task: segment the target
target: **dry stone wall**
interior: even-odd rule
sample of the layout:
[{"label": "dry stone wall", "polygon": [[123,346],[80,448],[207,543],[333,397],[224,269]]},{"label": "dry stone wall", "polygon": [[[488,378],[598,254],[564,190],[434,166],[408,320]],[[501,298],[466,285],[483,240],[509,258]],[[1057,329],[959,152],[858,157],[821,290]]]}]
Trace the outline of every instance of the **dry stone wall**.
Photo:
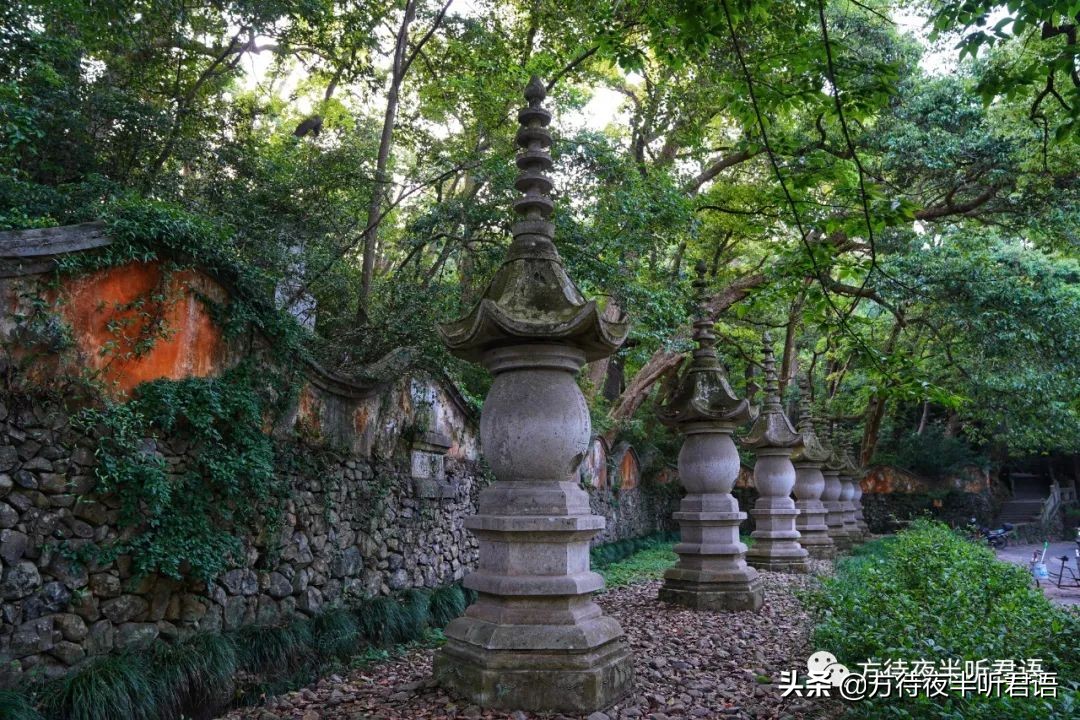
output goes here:
[{"label": "dry stone wall", "polygon": [[[215,375],[224,372],[251,348],[234,346],[212,320],[203,298],[225,303],[229,293],[202,270],[172,272],[157,262],[131,264],[53,281],[45,234],[68,232],[59,229],[23,234],[0,248],[0,375],[7,390],[0,390],[0,687],[28,674],[60,675],[89,657],[157,639],[170,640],[198,631],[231,630],[247,624],[273,624],[360,597],[457,582],[476,564],[477,544],[463,520],[476,512],[477,496],[488,478],[480,458],[477,418],[447,378],[408,370],[408,359],[389,356],[367,379],[347,378],[310,364],[292,406],[267,429],[280,442],[298,444],[297,453],[313,461],[289,471],[282,523],[244,539],[245,557],[210,583],[134,574],[129,556],[98,565],[79,551],[89,545],[106,546],[129,531],[119,527],[120,500],[96,493],[97,442],[72,425],[77,410],[41,388],[58,392],[73,377],[89,370],[118,393],[132,392],[142,381]],[[608,518],[608,528],[597,542],[648,534],[659,529],[668,514],[639,489],[636,477],[620,480],[621,488],[590,487],[594,511]],[[169,299],[152,313],[167,329],[148,350],[104,359],[101,352],[121,326],[131,337],[144,335],[131,304],[152,287]],[[33,298],[45,299],[53,309],[44,323],[70,339],[62,353],[26,347],[25,321]],[[146,451],[160,455],[172,472],[181,473],[194,457],[186,437],[145,438]],[[5,246],[35,255],[35,264],[4,256]],[[15,364],[36,391],[12,382]],[[97,230],[87,235],[92,248],[109,242]]]},{"label": "dry stone wall", "polygon": [[[249,539],[245,564],[227,571],[211,584],[160,577],[135,577],[127,557],[102,566],[75,561],[73,554],[86,543],[107,543],[117,537],[117,502],[94,494],[95,443],[72,427],[70,416],[53,403],[10,397],[0,402],[0,602],[0,684],[10,683],[23,672],[56,675],[92,656],[160,638],[168,640],[199,631],[231,630],[247,624],[272,624],[348,601],[349,597],[387,594],[413,587],[432,587],[459,581],[476,561],[476,540],[463,527],[464,518],[476,511],[476,495],[486,482],[471,421],[448,400],[448,392],[436,382],[406,379],[380,399],[382,414],[375,412],[372,420],[383,432],[372,434],[367,456],[349,451],[321,464],[318,474],[292,474],[282,525],[273,537]],[[590,487],[594,512],[607,516],[608,526],[597,542],[647,534],[668,526],[670,514],[655,497],[639,489],[617,490]],[[148,446],[179,472],[188,460],[183,438],[165,439]],[[410,438],[416,397],[423,398],[423,418],[436,429]],[[324,419],[336,415],[310,402],[308,411]]]}]

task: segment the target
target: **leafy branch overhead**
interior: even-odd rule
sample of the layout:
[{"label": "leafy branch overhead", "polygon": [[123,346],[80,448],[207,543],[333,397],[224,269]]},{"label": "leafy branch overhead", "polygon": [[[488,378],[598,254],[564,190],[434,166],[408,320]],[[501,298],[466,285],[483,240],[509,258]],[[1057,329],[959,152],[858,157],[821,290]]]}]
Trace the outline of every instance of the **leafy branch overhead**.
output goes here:
[{"label": "leafy branch overhead", "polygon": [[[773,327],[782,387],[806,375],[817,410],[860,434],[862,460],[900,451],[910,437],[936,431],[969,444],[974,453],[1077,451],[1077,254],[1080,243],[1080,84],[1076,2],[777,0],[479,0],[381,0],[377,2],[231,2],[143,9],[133,2],[85,4],[51,0],[7,3],[0,16],[0,228],[27,228],[105,219],[121,242],[95,261],[116,264],[140,255],[179,257],[224,270],[241,291],[227,321],[262,325],[289,356],[317,352],[320,362],[347,373],[400,346],[416,347],[423,361],[450,371],[470,397],[483,397],[489,377],[448,357],[432,330],[438,321],[465,314],[503,258],[514,191],[513,136],[519,91],[532,73],[544,77],[555,115],[556,242],[571,274],[589,295],[609,294],[608,312],[634,322],[625,350],[583,372],[598,429],[650,437],[650,398],[678,372],[688,341],[689,269],[704,261],[721,354],[738,393],[758,387],[756,337]],[[314,303],[317,318],[310,334],[283,320],[279,305]]]}]

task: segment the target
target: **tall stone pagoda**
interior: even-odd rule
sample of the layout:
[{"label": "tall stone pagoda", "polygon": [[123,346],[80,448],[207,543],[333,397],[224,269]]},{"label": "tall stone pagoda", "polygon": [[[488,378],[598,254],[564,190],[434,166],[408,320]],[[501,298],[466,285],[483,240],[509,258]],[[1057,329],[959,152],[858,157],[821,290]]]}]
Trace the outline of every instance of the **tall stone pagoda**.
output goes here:
[{"label": "tall stone pagoda", "polygon": [[665,572],[663,586],[659,594],[661,600],[690,607],[714,610],[758,610],[764,601],[759,573],[746,564],[747,547],[739,540],[739,525],[746,517],[731,492],[739,475],[740,461],[732,436],[736,427],[753,419],[749,403],[735,395],[717,358],[712,322],[707,318],[705,264],[699,261],[695,283],[697,307],[693,325],[696,346],[693,358],[674,392],[656,410],[663,424],[677,429],[686,436],[678,458],[679,478],[687,493],[674,516],[680,526],[680,543],[674,547],[680,561]]},{"label": "tall stone pagoda", "polygon": [[507,256],[474,309],[462,319],[439,327],[443,341],[456,356],[482,364],[495,376],[481,413],[481,449],[497,480],[480,494],[478,514],[465,521],[479,542],[479,567],[465,578],[465,586],[478,592],[478,600],[446,628],[447,643],[434,660],[437,681],[480,706],[543,712],[588,713],[608,706],[628,692],[632,682],[632,663],[622,628],[593,602],[591,594],[603,587],[603,577],[590,570],[589,540],[604,527],[604,518],[590,513],[589,497],[573,477],[592,439],[589,413],[575,376],[584,363],[608,356],[626,339],[627,323],[606,321],[597,302],[585,299],[567,274],[553,242],[551,160],[550,112],[541,105],[547,92],[535,76],[524,90],[528,105],[519,111],[517,188],[523,194],[512,206],[518,217]]},{"label": "tall stone pagoda", "polygon": [[835,545],[829,536],[826,521],[826,510],[821,499],[825,486],[825,479],[820,469],[829,456],[829,452],[817,437],[815,423],[809,398],[809,383],[804,377],[800,383],[800,415],[797,428],[802,440],[802,446],[793,453],[792,460],[796,475],[794,493],[799,514],[796,518],[796,528],[800,534],[799,542],[808,552],[811,557],[821,559],[834,557],[836,553]]},{"label": "tall stone pagoda", "polygon": [[808,572],[808,552],[799,543],[800,535],[795,525],[795,519],[799,512],[790,496],[797,480],[791,456],[802,445],[802,439],[784,412],[780,400],[778,379],[770,334],[766,332],[763,337],[763,362],[765,381],[765,399],[760,413],[742,444],[755,450],[754,480],[759,496],[750,513],[755,521],[755,529],[750,536],[756,541],[747,553],[747,563],[760,570],[799,573]]}]

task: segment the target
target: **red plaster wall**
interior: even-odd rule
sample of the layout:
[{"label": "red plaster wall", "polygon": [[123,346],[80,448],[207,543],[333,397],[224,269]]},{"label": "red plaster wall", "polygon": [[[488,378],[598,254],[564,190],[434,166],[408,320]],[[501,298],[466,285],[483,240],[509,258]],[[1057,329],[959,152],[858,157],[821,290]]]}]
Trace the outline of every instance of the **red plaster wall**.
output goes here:
[{"label": "red plaster wall", "polygon": [[[196,297],[195,290],[218,301],[225,299],[225,290],[202,273],[190,270],[165,273],[159,263],[135,263],[107,269],[65,280],[59,290],[61,315],[72,328],[79,357],[85,368],[100,373],[103,380],[120,392],[127,392],[142,382],[162,378],[176,379],[209,375],[224,367],[226,347],[220,330],[211,319],[203,302]],[[156,338],[147,352],[138,355],[132,353],[141,335],[152,334],[154,318],[162,318],[165,335]],[[145,301],[141,309],[129,307],[140,300]],[[158,302],[149,298],[155,295],[163,297]],[[114,342],[113,349],[102,352]],[[146,312],[152,317],[139,317]]]}]

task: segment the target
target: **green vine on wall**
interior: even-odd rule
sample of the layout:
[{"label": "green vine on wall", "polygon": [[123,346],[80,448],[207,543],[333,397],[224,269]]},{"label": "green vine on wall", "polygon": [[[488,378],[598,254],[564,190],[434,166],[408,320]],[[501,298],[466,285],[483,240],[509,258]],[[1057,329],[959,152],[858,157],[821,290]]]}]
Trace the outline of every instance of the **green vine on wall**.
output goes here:
[{"label": "green vine on wall", "polygon": [[[86,409],[78,416],[81,426],[98,437],[96,478],[99,492],[119,499],[120,539],[95,550],[97,561],[108,562],[120,555],[131,555],[135,574],[158,573],[179,579],[189,575],[208,581],[230,565],[242,559],[244,536],[272,533],[279,523],[287,484],[275,470],[275,448],[270,438],[262,432],[266,393],[251,362],[242,364],[218,377],[155,381],[143,384],[127,403],[108,402],[103,409]],[[176,467],[156,449],[151,438],[182,438],[190,447]]]}]

